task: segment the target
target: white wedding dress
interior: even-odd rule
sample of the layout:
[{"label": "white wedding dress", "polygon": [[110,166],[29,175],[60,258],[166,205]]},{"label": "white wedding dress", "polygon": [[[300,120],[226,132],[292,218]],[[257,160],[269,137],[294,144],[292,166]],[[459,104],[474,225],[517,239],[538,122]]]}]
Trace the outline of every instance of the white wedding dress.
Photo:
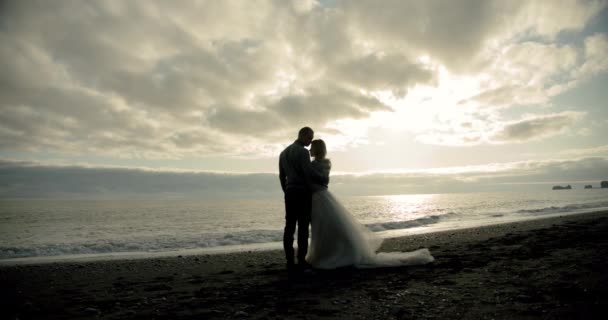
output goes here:
[{"label": "white wedding dress", "polygon": [[[383,240],[356,220],[354,216],[337,200],[335,196],[324,187],[319,190],[314,192],[312,198],[311,227],[311,241],[306,259],[314,268],[323,269],[333,269],[348,266],[364,268],[405,266],[426,264],[435,260],[427,248],[409,252],[376,253]],[[330,162],[314,160],[313,163],[316,170],[324,170],[329,177]]]}]

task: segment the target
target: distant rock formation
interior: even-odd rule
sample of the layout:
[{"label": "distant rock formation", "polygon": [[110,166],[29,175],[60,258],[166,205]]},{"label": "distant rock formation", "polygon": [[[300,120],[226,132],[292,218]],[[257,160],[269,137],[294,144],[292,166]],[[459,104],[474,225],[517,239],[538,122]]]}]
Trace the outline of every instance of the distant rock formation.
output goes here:
[{"label": "distant rock formation", "polygon": [[601,188],[608,188],[608,181],[602,181],[601,184]]},{"label": "distant rock formation", "polygon": [[552,190],[567,190],[572,189],[571,185],[566,185],[568,186],[563,187],[565,186],[553,186]]},{"label": "distant rock formation", "polygon": [[594,187],[591,185],[585,185],[584,189],[591,189]]}]

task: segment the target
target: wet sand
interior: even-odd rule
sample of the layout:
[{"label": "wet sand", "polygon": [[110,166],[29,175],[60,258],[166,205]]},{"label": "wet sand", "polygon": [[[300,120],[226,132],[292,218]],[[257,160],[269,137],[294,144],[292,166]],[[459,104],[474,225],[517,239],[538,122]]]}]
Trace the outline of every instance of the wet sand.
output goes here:
[{"label": "wet sand", "polygon": [[142,259],[83,262],[69,262],[7,266],[0,266],[0,318],[7,319],[352,319],[608,319],[608,211],[404,237],[386,240],[381,251],[409,251],[423,247],[429,248],[437,261],[424,266],[358,270],[349,268],[290,277],[285,270],[282,251],[270,251]]}]

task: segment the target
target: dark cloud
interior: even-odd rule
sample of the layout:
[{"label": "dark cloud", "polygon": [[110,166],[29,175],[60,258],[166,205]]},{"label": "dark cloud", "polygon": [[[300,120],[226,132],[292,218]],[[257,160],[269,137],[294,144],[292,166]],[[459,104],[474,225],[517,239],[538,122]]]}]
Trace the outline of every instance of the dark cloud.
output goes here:
[{"label": "dark cloud", "polygon": [[346,118],[363,118],[369,115],[370,112],[379,111],[391,111],[392,109],[381,102],[376,98],[358,93],[336,86],[328,86],[324,88],[315,88],[307,90],[305,93],[285,96],[280,99],[275,103],[271,104],[270,108],[293,123],[297,121],[310,122],[324,124],[333,119]]},{"label": "dark cloud", "polygon": [[409,87],[418,83],[429,83],[434,77],[434,72],[425,67],[420,63],[416,63],[409,61],[407,57],[400,55],[394,54],[386,56],[375,54],[372,54],[341,63],[340,63],[332,70],[338,79],[340,79],[344,82],[353,84],[357,88],[364,88],[371,91],[376,90],[390,90],[396,95],[403,96]]},{"label": "dark cloud", "polygon": [[513,101],[513,93],[518,89],[512,86],[502,86],[502,87],[491,89],[483,92],[473,97],[463,100],[461,100],[458,104],[462,105],[472,101],[475,101],[479,103],[484,106],[495,107],[502,107],[510,105]]},{"label": "dark cloud", "polygon": [[135,169],[107,168],[93,168],[73,166],[47,166],[24,162],[13,162],[1,161],[0,166],[0,197],[4,198],[77,197],[101,198],[108,197],[113,198],[173,196],[213,198],[219,196],[227,197],[231,194],[247,197],[262,194],[270,194],[277,193],[276,185],[277,180],[274,175],[262,174],[235,174],[154,171]]},{"label": "dark cloud", "polygon": [[283,127],[286,121],[273,112],[244,110],[232,107],[218,107],[211,110],[210,114],[206,118],[211,127],[217,128],[226,132],[237,133],[247,135],[264,135]]},{"label": "dark cloud", "polygon": [[[75,166],[54,166],[28,162],[19,162],[2,160],[0,164],[0,198],[67,198],[71,197],[90,198],[171,197],[195,197],[199,198],[268,196],[280,197],[281,193],[276,174],[225,174],[221,173],[157,171],[127,168],[102,168]],[[370,195],[435,192],[449,192],[501,190],[505,186],[511,190],[514,184],[524,187],[529,184],[534,188],[548,189],[550,185],[558,183],[574,183],[584,181],[599,181],[608,179],[608,158],[586,158],[574,160],[534,161],[483,165],[474,167],[433,169],[424,171],[401,173],[375,173],[360,175],[345,174],[331,176],[330,189],[341,195]]]},{"label": "dark cloud", "polygon": [[381,6],[371,0],[340,1],[352,27],[372,42],[400,48],[404,51],[419,54],[426,54],[438,60],[453,70],[477,70],[484,67],[488,62],[483,59],[488,44],[496,45],[501,40],[534,37],[549,39],[555,38],[562,31],[581,31],[589,21],[608,6],[607,1],[599,0],[561,2],[559,6],[551,1],[536,1],[532,2],[518,1],[483,0],[445,1],[440,0],[420,1],[407,1],[395,0],[383,1]]},{"label": "dark cloud", "polygon": [[[533,4],[474,0],[456,1],[389,1],[381,3],[361,1],[336,2],[330,6],[274,1],[115,1],[3,1],[0,14],[0,147],[4,150],[49,150],[74,154],[134,155],[158,158],[225,153],[242,154],[242,138],[265,148],[276,143],[276,136],[305,124],[329,132],[331,124],[344,119],[365,119],[375,112],[388,112],[392,110],[373,96],[372,91],[389,91],[396,95],[405,95],[413,86],[437,82],[438,65],[419,63],[420,55],[426,55],[452,69],[474,69],[489,62],[476,59],[489,39],[510,40],[514,35],[505,32],[507,26],[517,33],[538,23],[535,34],[545,35],[579,28],[603,6],[602,2],[577,3],[560,6],[546,5],[556,17],[561,12],[572,12],[559,23],[545,17],[545,11],[539,10],[539,18],[523,15]],[[587,65],[591,70],[604,70],[605,64],[600,57],[606,41],[598,37],[587,45],[588,53],[597,63]],[[486,94],[488,103],[503,103],[507,94],[494,93]],[[506,132],[504,141],[517,134]]]},{"label": "dark cloud", "polygon": [[516,5],[501,5],[496,1],[475,0],[459,1],[403,1],[396,0],[385,2],[381,5],[371,1],[344,1],[345,7],[352,24],[358,27],[360,32],[373,41],[388,42],[396,46],[407,48],[411,51],[430,55],[448,65],[455,67],[470,63],[471,59],[480,51],[486,39],[504,23],[505,17],[513,14],[516,9]]},{"label": "dark cloud", "polygon": [[492,191],[535,190],[550,190],[552,185],[569,183],[580,189],[585,184],[599,185],[600,181],[608,179],[608,158],[595,157],[571,160],[537,161],[531,161],[484,165],[461,168],[445,168],[441,170],[429,170],[416,172],[398,173],[381,173],[362,175],[340,175],[332,177],[330,189],[339,194],[376,195],[418,193],[435,193]]},{"label": "dark cloud", "polygon": [[[374,111],[391,111],[376,99],[359,93],[359,89],[381,88],[383,83],[398,88],[429,76],[409,63],[394,76],[380,81],[381,73],[391,69],[377,61],[365,70],[377,69],[375,83],[365,84],[360,75],[353,88],[345,89],[338,75],[331,79],[332,60],[326,53],[335,52],[337,58],[353,61],[347,48],[351,40],[338,15],[324,10],[298,11],[290,5],[263,3],[249,5],[245,3],[207,3],[203,7],[193,2],[172,3],[164,2],[29,2],[7,1],[2,11],[0,62],[3,72],[0,76],[1,140],[2,149],[50,149],[72,153],[89,152],[132,154],[129,150],[150,156],[178,156],[190,152],[202,154],[224,150],[240,151],[230,142],[239,140],[230,136],[249,135],[259,138],[258,144],[265,145],[264,138],[303,122],[315,122],[318,126],[344,118],[364,118]],[[278,71],[292,73],[300,79],[288,91],[269,95],[267,91],[276,89]],[[275,23],[284,24],[284,30],[271,23],[271,16],[277,17]],[[348,67],[344,67],[339,76],[349,78]],[[295,59],[284,48],[299,50]],[[306,73],[321,73],[309,79]],[[209,141],[208,136],[213,136],[216,145]]]},{"label": "dark cloud", "polygon": [[311,88],[300,94],[285,95],[277,99],[259,99],[261,110],[245,110],[232,106],[221,106],[213,107],[205,117],[210,126],[226,132],[253,135],[270,135],[285,128],[291,128],[304,126],[312,124],[316,127],[322,127],[331,121],[337,119],[359,119],[367,117],[372,112],[389,111],[393,110],[381,102],[376,98],[351,91],[343,88],[328,86],[324,88]]},{"label": "dark cloud", "polygon": [[583,117],[585,113],[577,112],[566,112],[562,113],[532,117],[507,124],[498,131],[494,135],[491,139],[496,142],[518,142],[531,140],[554,135],[570,127]]}]

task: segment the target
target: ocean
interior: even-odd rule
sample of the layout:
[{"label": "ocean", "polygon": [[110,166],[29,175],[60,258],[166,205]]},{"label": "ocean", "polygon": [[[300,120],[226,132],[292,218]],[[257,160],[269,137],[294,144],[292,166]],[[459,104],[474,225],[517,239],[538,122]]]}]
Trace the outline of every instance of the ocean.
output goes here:
[{"label": "ocean", "polygon": [[[282,198],[267,199],[195,200],[0,200],[0,263],[8,264],[26,261],[54,261],[75,258],[101,258],[180,254],[280,248],[284,218],[284,207]],[[373,231],[387,237],[469,227],[608,209],[608,189],[581,189],[538,192],[505,192],[367,196],[337,196],[346,208]]]}]

